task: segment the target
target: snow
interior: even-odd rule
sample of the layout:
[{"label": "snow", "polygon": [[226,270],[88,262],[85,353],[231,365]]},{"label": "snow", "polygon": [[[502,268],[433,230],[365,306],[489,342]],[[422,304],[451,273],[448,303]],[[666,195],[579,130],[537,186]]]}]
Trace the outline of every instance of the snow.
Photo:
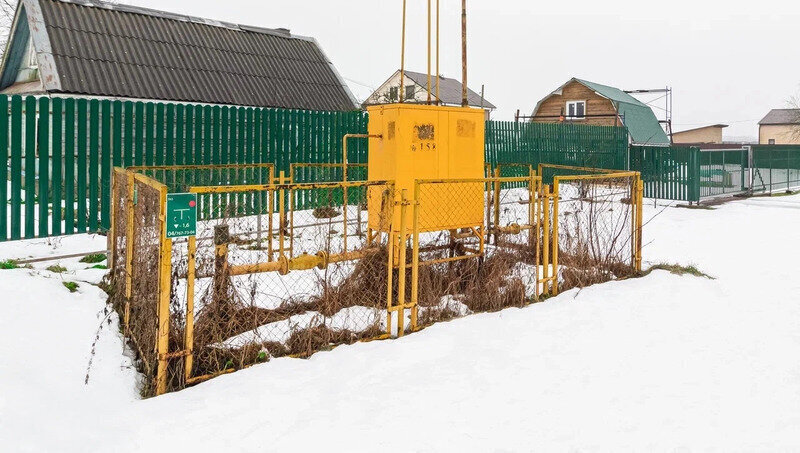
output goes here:
[{"label": "snow", "polygon": [[[695,265],[716,280],[653,271],[649,276],[571,290],[539,304],[440,323],[397,340],[360,343],[316,354],[307,360],[283,358],[217,378],[184,391],[146,400],[137,399],[136,380],[119,334],[116,316],[101,330],[88,385],[84,383],[92,342],[104,315],[104,294],[88,282],[71,294],[60,284],[63,277],[40,268],[0,271],[0,355],[0,450],[9,451],[165,451],[175,449],[199,451],[303,451],[315,449],[358,451],[791,451],[800,450],[800,307],[800,228],[800,196],[735,200],[710,210],[645,205],[644,265],[666,262]],[[48,243],[0,243],[0,255],[50,253]],[[93,246],[87,235],[75,238]],[[441,304],[459,304],[454,298]]]}]

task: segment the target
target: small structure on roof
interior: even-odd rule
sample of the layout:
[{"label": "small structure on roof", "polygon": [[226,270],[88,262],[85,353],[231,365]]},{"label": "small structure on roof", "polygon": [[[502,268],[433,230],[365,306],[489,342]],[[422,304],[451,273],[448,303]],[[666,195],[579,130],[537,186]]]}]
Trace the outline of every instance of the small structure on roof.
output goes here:
[{"label": "small structure on roof", "polygon": [[625,126],[628,130],[631,143],[643,145],[670,145],[670,140],[650,107],[620,89],[576,78],[572,78],[567,82],[538,102],[530,118],[533,122],[573,122],[582,124],[616,126]]},{"label": "small structure on roof", "polygon": [[672,133],[673,143],[678,144],[723,144],[722,130],[729,126],[725,124],[715,124]]},{"label": "small structure on roof", "polygon": [[759,123],[759,144],[800,144],[800,109],[772,109]]},{"label": "small structure on roof", "polygon": [[[436,89],[437,79],[435,75],[431,79],[431,96],[434,103],[447,106],[462,106],[462,85],[461,81],[438,75],[440,100],[436,98]],[[404,102],[413,103],[427,103],[428,91],[428,85],[427,74],[405,70],[404,75]],[[363,106],[398,103],[400,94],[400,70],[398,70],[368,97]],[[485,110],[487,120],[492,111],[496,109],[495,105],[485,99],[479,94],[468,88],[468,102],[470,107],[481,108]]]},{"label": "small structure on roof", "polygon": [[350,110],[358,108],[357,102],[333,65],[314,38],[297,36],[284,29],[268,29],[228,23],[137,7],[90,0],[20,0],[18,5],[0,70],[0,90],[7,94],[75,95],[111,98],[142,99],[315,110]]}]

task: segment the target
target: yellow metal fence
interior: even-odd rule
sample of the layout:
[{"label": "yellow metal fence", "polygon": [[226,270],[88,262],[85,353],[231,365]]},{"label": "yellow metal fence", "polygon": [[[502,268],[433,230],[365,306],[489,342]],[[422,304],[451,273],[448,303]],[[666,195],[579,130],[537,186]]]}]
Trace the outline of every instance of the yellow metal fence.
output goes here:
[{"label": "yellow metal fence", "polygon": [[115,306],[123,316],[125,333],[135,348],[147,381],[142,393],[148,396],[177,390],[215,376],[283,356],[303,357],[339,344],[400,336],[431,324],[477,312],[524,306],[570,288],[634,275],[641,267],[641,182],[634,172],[561,174],[548,186],[529,168],[525,176],[415,181],[413,192],[396,191],[392,181],[297,183],[281,176],[265,184],[232,185],[224,183],[180,188],[204,197],[209,216],[198,216],[197,235],[173,241],[165,238],[165,203],[168,186],[144,174],[156,175],[152,169],[114,170],[114,219],[111,237]]}]

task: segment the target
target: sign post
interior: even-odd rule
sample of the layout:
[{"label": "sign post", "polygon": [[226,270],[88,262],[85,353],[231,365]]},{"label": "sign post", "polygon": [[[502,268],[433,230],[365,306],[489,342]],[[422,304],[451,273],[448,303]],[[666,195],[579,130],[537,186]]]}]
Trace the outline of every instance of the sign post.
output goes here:
[{"label": "sign post", "polygon": [[197,196],[193,193],[169,193],[166,199],[166,236],[168,239],[192,236],[196,235],[197,215]]}]

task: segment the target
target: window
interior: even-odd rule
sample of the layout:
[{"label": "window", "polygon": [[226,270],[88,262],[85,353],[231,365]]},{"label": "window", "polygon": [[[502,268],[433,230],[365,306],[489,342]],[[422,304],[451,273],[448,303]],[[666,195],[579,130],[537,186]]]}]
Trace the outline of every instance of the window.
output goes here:
[{"label": "window", "polygon": [[[406,86],[404,90],[404,100],[414,100],[416,92],[416,86],[413,84]],[[399,99],[399,87],[390,87],[389,94],[389,102],[397,102]]]},{"label": "window", "polygon": [[775,139],[769,139],[768,142],[768,144],[773,145],[775,144]]},{"label": "window", "polygon": [[584,119],[586,114],[585,110],[586,102],[584,101],[570,101],[566,103],[566,119],[570,120],[579,119]]}]

